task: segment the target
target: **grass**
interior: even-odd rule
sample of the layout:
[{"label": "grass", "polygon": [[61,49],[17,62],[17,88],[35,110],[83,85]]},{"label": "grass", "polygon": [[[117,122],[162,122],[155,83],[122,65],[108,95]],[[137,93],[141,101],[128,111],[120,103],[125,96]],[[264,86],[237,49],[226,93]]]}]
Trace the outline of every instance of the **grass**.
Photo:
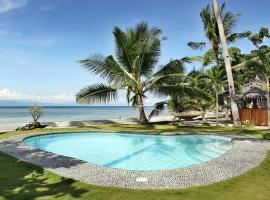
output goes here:
[{"label": "grass", "polygon": [[180,126],[166,125],[136,125],[138,124],[130,125],[125,125],[113,124],[111,125],[105,125],[91,126],[79,128],[64,128],[58,129],[60,128],[54,129],[38,129],[30,131],[15,131],[3,133],[0,133],[0,139],[6,137],[13,136],[11,135],[30,133],[28,134],[35,132],[45,132],[52,131],[56,132],[59,131],[63,131],[78,130],[76,131],[85,130],[114,130],[141,131],[153,131],[158,132],[167,131],[194,132],[198,132],[221,133],[227,133],[240,135],[244,135],[253,136],[259,138],[265,138],[270,134],[270,130],[264,129],[258,129],[250,127],[243,128],[233,127],[226,127],[204,126],[184,126],[178,127]]},{"label": "grass", "polygon": [[[36,166],[16,159],[0,152],[0,200],[24,200],[59,199],[63,200],[74,199],[85,199],[104,200],[108,199],[115,200],[123,199],[128,200],[141,200],[145,199],[150,200],[164,200],[168,199],[187,200],[195,199],[206,200],[243,200],[241,199],[250,200],[266,200],[270,199],[270,150],[266,159],[257,167],[240,176],[217,183],[206,186],[187,189],[171,190],[135,190],[107,187],[103,187],[86,184],[62,177]],[[252,135],[257,137],[261,137],[270,132],[266,130],[230,128],[202,127],[183,127],[179,128],[174,126],[164,125],[143,126],[131,125],[108,125],[102,126],[75,129],[78,130],[94,129],[127,130],[174,131],[217,132],[221,133],[226,132],[237,134]],[[0,138],[2,138],[17,134],[26,133],[24,132],[10,132],[0,134]],[[62,131],[71,129],[59,129]],[[31,133],[32,131],[27,132]]]},{"label": "grass", "polygon": [[218,183],[213,184],[208,186],[177,190],[134,190],[109,187],[102,187],[90,185],[75,181],[71,179],[64,178],[34,165],[21,161],[1,153],[0,154],[0,200],[14,200],[55,199],[67,200],[70,199],[78,199],[87,200],[91,199],[98,200],[118,200],[122,199],[127,200],[159,200],[157,199],[164,200],[192,200],[196,199],[205,200],[233,200],[256,200],[270,200],[270,192],[269,188],[270,182],[270,151],[267,157],[261,165],[240,176]]}]

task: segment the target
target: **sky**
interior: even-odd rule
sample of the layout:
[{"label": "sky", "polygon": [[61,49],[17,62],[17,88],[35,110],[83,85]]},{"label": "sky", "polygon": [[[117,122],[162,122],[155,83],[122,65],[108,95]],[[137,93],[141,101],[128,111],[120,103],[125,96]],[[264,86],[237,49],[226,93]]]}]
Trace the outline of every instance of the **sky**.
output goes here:
[{"label": "sky", "polygon": [[[0,99],[10,100],[29,100],[53,103],[71,103],[75,101],[75,94],[84,86],[99,82],[106,82],[97,76],[86,71],[77,63],[78,60],[86,58],[90,55],[100,53],[106,56],[114,53],[114,43],[112,33],[114,25],[123,28],[134,26],[139,21],[147,21],[149,25],[161,28],[167,39],[162,45],[162,53],[159,65],[165,64],[171,60],[194,55],[202,55],[201,51],[190,49],[186,43],[190,41],[206,41],[199,13],[212,0],[135,0],[44,0],[0,0]],[[235,13],[242,13],[235,28],[235,32],[250,31],[257,32],[261,26],[270,28],[270,0],[226,0],[227,9]],[[248,53],[253,47],[248,40],[241,40],[233,45],[240,48],[243,53]],[[159,99],[152,96],[145,103],[151,105]],[[121,93],[118,104],[125,104],[125,99]],[[190,70],[194,66],[188,66]]]}]

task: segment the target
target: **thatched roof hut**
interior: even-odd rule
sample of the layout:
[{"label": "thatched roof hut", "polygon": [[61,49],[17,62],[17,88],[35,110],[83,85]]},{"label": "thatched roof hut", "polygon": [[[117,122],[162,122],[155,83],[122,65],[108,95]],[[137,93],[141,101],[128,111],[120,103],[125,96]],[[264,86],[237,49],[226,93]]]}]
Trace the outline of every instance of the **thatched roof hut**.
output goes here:
[{"label": "thatched roof hut", "polygon": [[266,92],[261,89],[257,87],[251,87],[247,92],[243,93],[242,97],[241,98],[242,101],[248,101],[259,100],[261,101],[266,100]]},{"label": "thatched roof hut", "polygon": [[241,96],[241,100],[246,102],[249,101],[257,100],[261,101],[266,100],[266,91],[263,89],[265,85],[265,82],[261,80],[257,77],[253,81],[247,84],[246,83],[243,89],[243,92]]}]

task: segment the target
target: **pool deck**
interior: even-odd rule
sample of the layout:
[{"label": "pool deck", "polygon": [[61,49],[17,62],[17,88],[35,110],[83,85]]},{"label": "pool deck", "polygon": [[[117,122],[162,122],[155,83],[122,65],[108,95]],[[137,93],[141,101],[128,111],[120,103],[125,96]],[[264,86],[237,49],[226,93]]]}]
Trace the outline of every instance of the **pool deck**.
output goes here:
[{"label": "pool deck", "polygon": [[[69,157],[63,156],[33,148],[23,143],[23,139],[30,136],[49,134],[49,133],[22,134],[0,140],[0,151],[27,162],[35,164],[62,176],[70,178],[87,183],[96,185],[143,189],[162,189],[185,188],[196,186],[202,186],[221,181],[239,175],[260,164],[262,160],[266,157],[267,151],[270,150],[270,142],[263,140],[248,137],[226,134],[221,135],[232,138],[233,147],[224,154],[215,159],[199,164],[187,167],[167,170],[147,171],[133,171],[106,167],[90,163]],[[169,132],[161,134],[170,135],[196,134],[196,133]],[[83,131],[74,131],[74,135],[77,132],[85,132]],[[208,136],[213,134],[206,133]],[[156,135],[161,133],[152,133]]]}]

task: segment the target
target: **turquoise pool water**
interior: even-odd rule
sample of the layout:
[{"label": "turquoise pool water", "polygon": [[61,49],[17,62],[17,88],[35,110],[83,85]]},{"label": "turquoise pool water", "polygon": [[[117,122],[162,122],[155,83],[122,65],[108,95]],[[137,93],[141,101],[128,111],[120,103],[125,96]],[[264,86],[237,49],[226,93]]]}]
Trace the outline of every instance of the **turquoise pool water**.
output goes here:
[{"label": "turquoise pool water", "polygon": [[75,158],[99,165],[116,168],[131,170],[158,170],[171,169],[185,167],[205,162],[218,157],[228,151],[232,147],[231,139],[226,137],[211,135],[183,135],[173,136],[153,135],[139,134],[113,133],[91,132],[75,133],[54,134],[30,137],[23,140],[26,144],[36,148],[57,154]]}]

